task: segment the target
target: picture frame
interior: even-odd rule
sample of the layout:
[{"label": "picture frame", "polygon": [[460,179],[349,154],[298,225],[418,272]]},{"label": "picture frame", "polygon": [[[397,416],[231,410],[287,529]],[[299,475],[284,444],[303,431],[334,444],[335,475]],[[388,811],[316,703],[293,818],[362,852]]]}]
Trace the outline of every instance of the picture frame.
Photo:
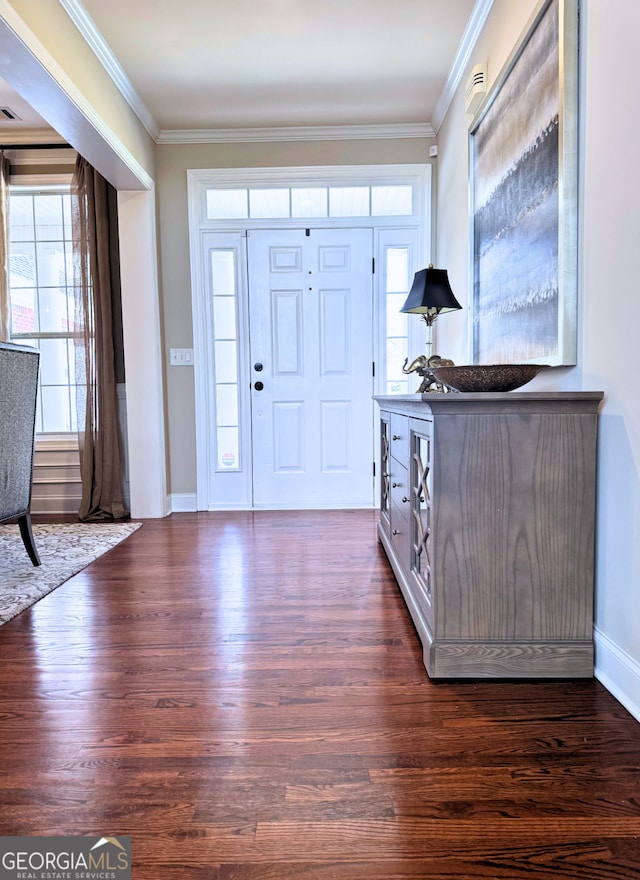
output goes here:
[{"label": "picture frame", "polygon": [[512,363],[575,364],[577,351],[578,114],[578,0],[541,0],[515,49],[482,104],[469,129],[471,281],[472,362],[476,364]]}]

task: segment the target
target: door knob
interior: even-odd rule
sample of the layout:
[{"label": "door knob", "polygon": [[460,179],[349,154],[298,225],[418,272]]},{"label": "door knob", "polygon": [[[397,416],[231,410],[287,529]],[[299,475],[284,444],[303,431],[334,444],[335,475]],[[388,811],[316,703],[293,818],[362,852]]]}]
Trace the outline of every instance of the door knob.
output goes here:
[{"label": "door knob", "polygon": [[263,369],[263,364],[259,362],[258,362],[254,364],[254,368],[256,372],[261,372]]},{"label": "door knob", "polygon": [[259,381],[258,381],[254,383],[254,390],[259,391],[263,390],[264,386],[263,382]]}]

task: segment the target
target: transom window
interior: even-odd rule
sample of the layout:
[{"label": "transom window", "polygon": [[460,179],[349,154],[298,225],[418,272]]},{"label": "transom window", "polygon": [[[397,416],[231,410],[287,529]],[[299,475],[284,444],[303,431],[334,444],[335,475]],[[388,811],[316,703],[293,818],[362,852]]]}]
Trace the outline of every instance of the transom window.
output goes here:
[{"label": "transom window", "polygon": [[247,188],[209,188],[206,193],[206,215],[209,220],[298,218],[303,219],[320,218],[411,216],[414,210],[413,199],[413,186],[404,184],[389,185]]}]

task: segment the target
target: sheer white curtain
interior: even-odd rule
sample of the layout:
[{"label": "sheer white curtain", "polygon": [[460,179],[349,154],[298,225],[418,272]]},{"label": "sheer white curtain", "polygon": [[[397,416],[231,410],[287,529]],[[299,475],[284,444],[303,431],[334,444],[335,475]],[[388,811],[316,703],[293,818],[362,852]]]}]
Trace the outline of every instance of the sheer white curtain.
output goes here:
[{"label": "sheer white curtain", "polygon": [[9,191],[10,163],[3,152],[0,156],[0,341],[8,341],[10,330],[9,270]]}]

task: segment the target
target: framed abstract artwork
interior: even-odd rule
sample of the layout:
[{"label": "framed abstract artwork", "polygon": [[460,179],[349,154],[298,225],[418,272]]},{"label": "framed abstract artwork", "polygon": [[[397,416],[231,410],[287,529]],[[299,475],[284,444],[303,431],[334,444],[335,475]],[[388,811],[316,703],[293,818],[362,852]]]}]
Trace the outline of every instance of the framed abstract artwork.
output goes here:
[{"label": "framed abstract artwork", "polygon": [[577,262],[578,0],[542,0],[523,36],[479,110],[470,128],[470,193],[473,362],[478,364],[539,362],[553,365],[576,364]]}]

